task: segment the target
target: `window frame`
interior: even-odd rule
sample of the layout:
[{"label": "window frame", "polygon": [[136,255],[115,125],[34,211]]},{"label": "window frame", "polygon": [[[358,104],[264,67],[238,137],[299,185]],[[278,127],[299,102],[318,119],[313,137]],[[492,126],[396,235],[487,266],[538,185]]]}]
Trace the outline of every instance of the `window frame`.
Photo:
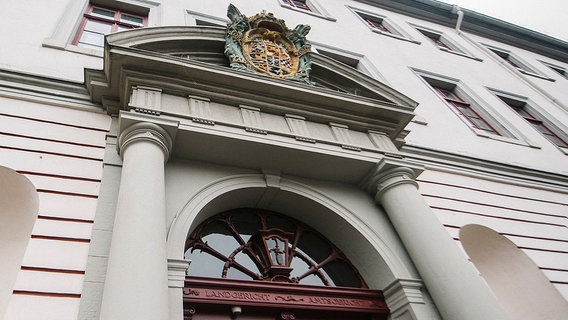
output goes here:
[{"label": "window frame", "polygon": [[564,67],[547,62],[543,61],[539,61],[543,64],[550,69],[555,72],[555,74],[567,80],[568,80],[568,69]]},{"label": "window frame", "polygon": [[[540,147],[530,141],[505,118],[501,113],[494,109],[480,97],[472,92],[467,86],[457,79],[453,79],[421,70],[410,68],[430,90],[434,94],[445,103],[448,108],[452,112],[471,130],[478,136],[504,142],[537,148]],[[478,114],[494,128],[498,131],[500,135],[492,134],[474,127],[451,105],[448,104],[445,100],[433,87],[433,85],[447,88],[455,90],[462,99],[471,105],[474,110]]]},{"label": "window frame", "polygon": [[465,57],[479,61],[483,60],[474,56],[464,48],[450,38],[446,33],[421,26],[410,24],[414,29],[424,37],[428,39],[428,42],[435,46],[437,48],[442,51],[461,56]]},{"label": "window frame", "polygon": [[[550,122],[551,117],[546,115],[533,103],[526,98],[521,97],[514,95],[501,92],[497,92],[493,91],[493,93],[500,101],[532,127],[532,129],[540,134],[543,138],[566,154],[568,154],[568,134],[551,121]],[[560,140],[561,144],[557,143],[556,139]],[[543,132],[544,129],[547,133]]]},{"label": "window frame", "polygon": [[283,0],[285,3],[294,8],[308,11],[313,12],[314,10],[310,6],[307,0]]},{"label": "window frame", "polygon": [[454,43],[446,38],[443,32],[436,31],[431,29],[419,26],[413,26],[421,35],[428,39],[428,41],[434,45],[439,49],[443,51],[456,53],[461,54],[465,54],[465,52]]},{"label": "window frame", "polygon": [[369,59],[365,56],[361,54],[334,47],[329,46],[319,43],[312,42],[312,49],[317,53],[340,62],[356,70],[384,83],[389,83]]},{"label": "window frame", "polygon": [[[80,47],[87,49],[98,50],[92,47],[99,47],[93,44],[87,44],[87,46],[81,46],[81,39],[86,30],[85,29],[89,21],[94,21],[111,25],[111,32],[103,35],[103,37],[108,34],[119,31],[119,27],[133,29],[147,26],[148,16],[137,14],[126,10],[116,9],[105,6],[98,5],[91,2],[88,5],[83,15],[80,23],[76,31],[75,36],[71,44]],[[112,19],[93,14],[93,9],[100,9],[114,12],[114,15]],[[142,23],[140,25],[121,21],[124,14],[142,19]],[[102,51],[104,47],[100,47]]]},{"label": "window frame", "polygon": [[521,58],[509,50],[504,49],[493,46],[487,44],[483,44],[488,50],[490,54],[502,61],[506,62],[506,65],[515,70],[523,74],[528,75],[546,80],[555,81],[536,70],[537,69]]},{"label": "window frame", "polygon": [[[413,39],[397,25],[390,19],[387,16],[352,7],[347,6],[367,28],[373,32],[378,34],[383,35],[397,39],[412,42],[420,45],[420,42]],[[375,19],[381,22],[386,31],[374,26],[370,25],[368,20]]]},{"label": "window frame", "polygon": [[224,18],[220,18],[189,10],[184,11],[186,14],[185,19],[186,25],[193,26],[202,26],[217,27],[226,28],[226,26],[230,21]]},{"label": "window frame", "polygon": [[461,115],[462,119],[465,119],[474,129],[485,131],[490,134],[502,136],[503,134],[496,129],[474,108],[471,103],[466,102],[455,88],[451,89],[445,88],[441,86],[430,84],[430,85],[446,103],[452,106],[457,113]]},{"label": "window frame", "polygon": [[111,2],[108,0],[74,0],[68,2],[64,13],[60,15],[58,21],[50,35],[42,41],[42,47],[57,49],[90,56],[99,57],[103,57],[103,52],[99,50],[87,49],[72,44],[86,9],[90,3],[97,5],[106,5],[110,3],[126,11],[147,16],[148,25],[160,25],[162,19],[160,3],[152,0],[115,0]]},{"label": "window frame", "polygon": [[[318,1],[319,0],[277,0],[280,4],[280,6],[288,9],[307,14],[328,20],[332,21],[336,21],[336,19],[332,17]],[[301,8],[295,5],[294,2],[303,2],[309,10]]]}]

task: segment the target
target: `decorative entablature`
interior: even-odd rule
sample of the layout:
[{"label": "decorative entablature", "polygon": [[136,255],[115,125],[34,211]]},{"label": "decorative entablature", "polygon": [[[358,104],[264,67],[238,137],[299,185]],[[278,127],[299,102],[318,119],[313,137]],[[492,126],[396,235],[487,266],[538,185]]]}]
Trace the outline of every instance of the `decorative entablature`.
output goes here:
[{"label": "decorative entablature", "polygon": [[[398,149],[404,142],[405,128],[414,115],[413,111],[417,103],[384,84],[330,58],[317,54],[311,56],[312,77],[339,87],[355,88],[358,95],[261,74],[234,70],[224,53],[226,29],[217,27],[158,27],[140,29],[112,34],[106,37],[103,70],[85,70],[85,83],[93,102],[102,104],[109,114],[119,115],[120,127],[139,121],[178,123],[172,156],[251,168],[268,168],[291,174],[321,178],[332,176],[341,181],[357,183],[384,156],[401,157]],[[238,152],[226,153],[237,148]]]},{"label": "decorative entablature", "polygon": [[248,18],[239,11],[234,5],[230,4],[227,14],[231,21],[228,23],[225,46],[225,52],[233,69],[263,74],[276,78],[287,79],[313,84],[308,77],[311,70],[311,63],[310,56],[311,46],[306,36],[310,30],[310,26],[302,24],[298,25],[292,30],[288,29],[284,20],[278,19],[271,13],[262,12]]}]

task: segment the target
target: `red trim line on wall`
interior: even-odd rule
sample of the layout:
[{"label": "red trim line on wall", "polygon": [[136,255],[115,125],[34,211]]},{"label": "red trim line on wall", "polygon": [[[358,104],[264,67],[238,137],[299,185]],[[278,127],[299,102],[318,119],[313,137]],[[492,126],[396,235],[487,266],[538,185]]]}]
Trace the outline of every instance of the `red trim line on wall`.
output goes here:
[{"label": "red trim line on wall", "polygon": [[11,136],[15,137],[32,139],[40,141],[44,141],[60,143],[64,144],[80,146],[85,147],[89,147],[103,149],[106,147],[103,145],[96,145],[80,143],[63,140],[52,139],[37,137],[18,134],[12,133],[1,132],[0,134],[3,135]]},{"label": "red trim line on wall", "polygon": [[80,126],[62,122],[58,122],[50,120],[46,120],[17,115],[2,113],[0,113],[0,116],[4,116],[9,117],[23,119],[32,121],[36,122],[40,122],[71,127],[82,129],[97,131],[101,132],[105,132],[105,133],[109,131],[108,129],[104,129],[93,127]]},{"label": "red trim line on wall", "polygon": [[27,295],[40,296],[55,297],[76,298],[81,298],[81,294],[66,293],[46,292],[37,291],[19,290],[15,290],[14,289],[13,294]]},{"label": "red trim line on wall", "polygon": [[90,243],[90,239],[78,238],[63,237],[57,236],[40,235],[36,235],[32,234],[31,237],[33,239],[38,239],[49,240],[60,241],[75,242],[86,243]]},{"label": "red trim line on wall", "polygon": [[477,202],[447,197],[436,195],[426,194],[422,194],[422,196],[427,197],[441,199],[454,201],[458,202],[478,205],[488,207],[498,208],[500,209],[513,210],[519,212],[523,212],[531,214],[547,216],[553,217],[566,218],[566,216],[558,214],[543,213],[534,211],[526,210],[515,208],[495,205]]},{"label": "red trim line on wall", "polygon": [[33,175],[49,177],[56,178],[72,180],[76,180],[94,182],[101,182],[101,179],[97,179],[80,177],[62,175],[45,173],[27,171],[17,170],[18,173],[25,175]]},{"label": "red trim line on wall", "polygon": [[44,272],[58,273],[71,274],[84,275],[86,271],[80,270],[60,269],[41,267],[27,266],[23,266],[22,265],[21,270],[31,271]]},{"label": "red trim line on wall", "polygon": [[565,203],[548,200],[530,198],[495,192],[476,188],[457,185],[439,182],[428,180],[417,179],[418,182],[421,182],[433,184],[445,186],[457,188],[469,190],[485,193],[490,194],[502,196],[510,198],[522,199],[527,200],[546,203],[562,205],[568,205],[568,203]]}]

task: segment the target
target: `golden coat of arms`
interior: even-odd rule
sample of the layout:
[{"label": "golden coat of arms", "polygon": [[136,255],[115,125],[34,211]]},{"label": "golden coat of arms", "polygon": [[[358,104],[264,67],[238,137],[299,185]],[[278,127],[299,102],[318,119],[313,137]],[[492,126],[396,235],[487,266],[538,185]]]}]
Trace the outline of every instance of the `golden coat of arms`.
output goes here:
[{"label": "golden coat of arms", "polygon": [[292,30],[288,29],[283,20],[275,18],[272,13],[263,12],[249,18],[241,14],[237,8],[231,4],[228,10],[228,15],[231,20],[227,27],[227,33],[225,47],[225,53],[229,59],[232,68],[266,75],[276,78],[295,80],[311,84],[309,73],[311,69],[311,63],[309,55],[311,48],[310,44],[305,37],[311,28],[306,25],[299,25]]}]

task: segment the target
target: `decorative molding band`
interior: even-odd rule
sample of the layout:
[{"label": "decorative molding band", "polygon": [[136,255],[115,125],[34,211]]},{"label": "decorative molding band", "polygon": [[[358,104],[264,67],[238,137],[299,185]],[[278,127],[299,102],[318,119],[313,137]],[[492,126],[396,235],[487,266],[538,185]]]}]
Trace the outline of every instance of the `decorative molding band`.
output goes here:
[{"label": "decorative molding band", "polygon": [[295,136],[296,140],[306,142],[315,143],[315,139],[307,138],[311,136],[304,117],[290,114],[285,114],[285,118],[290,130]]},{"label": "decorative molding band", "polygon": [[346,125],[335,123],[329,123],[332,133],[336,141],[340,143],[342,148],[355,151],[361,151],[361,148],[354,145],[350,132],[349,127]]},{"label": "decorative molding band", "polygon": [[260,109],[258,108],[242,105],[239,106],[239,107],[245,128],[246,131],[261,134],[267,134],[267,130],[263,129],[264,125],[261,116]]},{"label": "decorative molding band", "polygon": [[0,70],[0,93],[2,96],[13,97],[44,104],[56,105],[97,112],[102,112],[101,105],[91,102],[89,94],[83,84],[74,82],[57,79],[53,79],[35,75],[13,71],[5,70]]},{"label": "decorative molding band", "polygon": [[183,288],[186,274],[192,260],[178,259],[168,259],[168,286],[171,288]]},{"label": "decorative molding band", "polygon": [[149,122],[137,122],[123,130],[118,139],[119,152],[123,158],[124,151],[132,144],[139,141],[148,141],[153,142],[159,146],[164,153],[165,161],[168,159],[173,147],[173,140],[167,132],[163,128],[156,124]]},{"label": "decorative molding band", "polygon": [[430,169],[453,173],[466,174],[473,177],[488,179],[494,181],[503,182],[504,180],[508,183],[522,186],[537,187],[544,190],[551,190],[557,193],[561,188],[565,193],[568,188],[568,174],[564,174],[557,172],[550,172],[508,164],[500,163],[442,151],[417,146],[405,145],[402,150],[404,157],[426,166]]},{"label": "decorative molding band", "polygon": [[160,115],[160,111],[148,109],[136,107],[135,109],[134,107],[134,111],[140,113],[155,115],[159,116]]},{"label": "decorative molding band", "polygon": [[336,140],[342,144],[347,145],[353,145],[353,143],[352,139],[350,135],[349,127],[346,125],[344,125],[336,123],[328,123],[331,128],[332,133]]},{"label": "decorative molding band", "polygon": [[367,133],[369,138],[375,147],[385,154],[387,154],[398,157],[402,157],[399,150],[396,147],[392,140],[384,133],[376,131],[370,130]]},{"label": "decorative molding band", "polygon": [[162,91],[161,89],[153,88],[142,86],[134,87],[130,99],[129,106],[138,109],[147,110],[151,110],[158,113],[161,108],[161,97]]},{"label": "decorative molding band", "polygon": [[215,125],[215,121],[211,120],[212,116],[210,106],[210,99],[202,97],[192,96],[188,96],[189,112],[192,116],[192,121],[198,123],[209,125]]}]

